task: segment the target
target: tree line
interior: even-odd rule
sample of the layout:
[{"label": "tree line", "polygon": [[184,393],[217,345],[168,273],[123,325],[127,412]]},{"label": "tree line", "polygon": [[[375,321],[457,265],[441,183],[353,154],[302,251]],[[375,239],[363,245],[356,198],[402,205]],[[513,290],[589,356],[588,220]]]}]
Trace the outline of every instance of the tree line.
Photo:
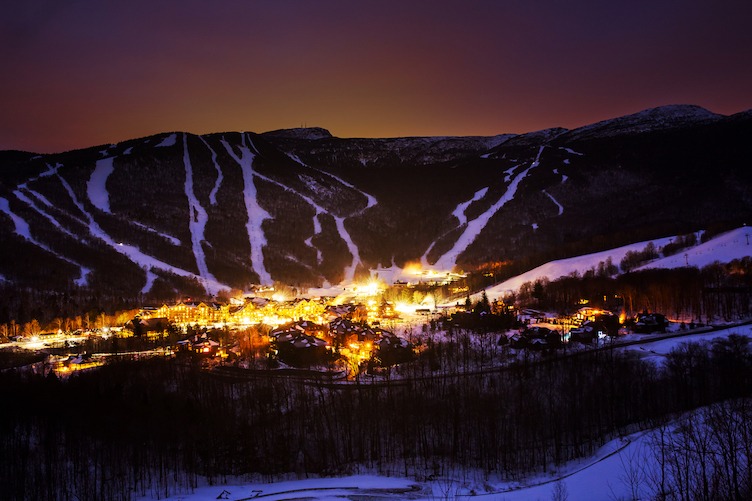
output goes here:
[{"label": "tree line", "polygon": [[[415,364],[401,368],[401,378],[386,377],[382,384],[337,385],[252,374],[242,379],[215,376],[188,359],[125,360],[109,364],[94,372],[79,373],[66,380],[14,371],[0,373],[0,418],[0,499],[127,499],[148,494],[160,498],[192,490],[202,477],[212,484],[236,476],[271,482],[283,475],[336,475],[375,471],[387,475],[406,475],[422,480],[457,473],[481,480],[493,474],[513,479],[591,454],[616,435],[657,427],[679,413],[721,401],[748,397],[752,388],[752,357],[749,338],[736,336],[704,346],[685,345],[671,354],[665,365],[658,365],[618,348],[572,353],[556,357],[522,356],[506,368],[491,372],[463,374],[461,368],[432,377],[420,367],[430,368],[430,356],[440,365],[461,362],[468,339],[461,332],[451,341],[433,342]],[[490,351],[493,342],[477,349]]]},{"label": "tree line", "polygon": [[710,322],[716,319],[731,320],[749,316],[752,297],[752,258],[746,257],[725,264],[716,262],[702,268],[686,267],[671,269],[650,269],[634,271],[611,277],[605,270],[607,265],[592,269],[582,275],[576,272],[552,281],[545,278],[523,284],[517,294],[511,294],[504,300],[511,303],[518,301],[525,305],[538,307],[562,313],[573,313],[583,302],[608,309],[624,310],[630,316],[643,311],[660,312],[671,318],[687,321],[691,320]]}]

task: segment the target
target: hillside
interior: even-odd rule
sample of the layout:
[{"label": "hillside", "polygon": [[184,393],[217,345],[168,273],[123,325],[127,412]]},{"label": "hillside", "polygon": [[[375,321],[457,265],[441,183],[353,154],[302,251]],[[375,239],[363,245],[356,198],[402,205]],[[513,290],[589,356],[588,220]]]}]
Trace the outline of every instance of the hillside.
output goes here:
[{"label": "hillside", "polygon": [[332,137],[325,129],[293,129],[260,134],[232,132],[203,135],[175,132],[46,156],[14,151],[0,152],[0,276],[6,284],[43,290],[63,291],[82,286],[122,296],[236,288],[279,281],[295,286],[316,287],[352,281],[374,269],[417,263],[438,269],[469,268],[488,262],[512,262],[524,259],[534,264],[696,230],[718,222],[744,222],[752,216],[752,112],[719,116],[696,106],[666,106],[572,130],[556,128],[517,136],[349,139]]}]

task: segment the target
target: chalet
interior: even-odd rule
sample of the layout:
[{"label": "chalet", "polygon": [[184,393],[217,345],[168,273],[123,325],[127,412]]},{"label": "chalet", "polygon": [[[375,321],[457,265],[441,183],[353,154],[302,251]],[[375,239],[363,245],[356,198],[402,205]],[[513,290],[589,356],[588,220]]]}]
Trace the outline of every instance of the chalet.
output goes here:
[{"label": "chalet", "polygon": [[525,348],[533,350],[544,350],[557,349],[562,346],[562,339],[560,333],[544,327],[535,326],[527,329],[518,335],[513,336],[509,339],[511,347],[517,349]]},{"label": "chalet", "polygon": [[343,304],[339,305],[330,305],[325,308],[322,315],[327,320],[332,321],[338,318],[343,318],[358,322],[367,320],[368,316],[368,310],[366,306],[361,304]]},{"label": "chalet", "polygon": [[377,365],[388,366],[411,361],[414,355],[414,348],[412,344],[406,340],[386,331],[380,331],[380,338],[373,343],[376,350],[375,357]]},{"label": "chalet", "polygon": [[327,362],[332,358],[328,349],[330,345],[324,340],[301,332],[293,329],[279,334],[272,342],[271,349],[271,353],[284,363],[297,367],[304,367]]},{"label": "chalet", "polygon": [[650,313],[644,312],[638,314],[635,324],[633,329],[635,333],[644,333],[665,332],[668,325],[668,323],[664,315],[656,313]]},{"label": "chalet", "polygon": [[217,352],[220,345],[218,342],[211,339],[205,334],[200,335],[196,335],[189,338],[177,342],[178,350],[184,352],[191,352],[203,355],[214,356]]},{"label": "chalet", "polygon": [[133,335],[138,337],[143,336],[147,336],[151,337],[163,335],[167,333],[171,323],[168,318],[164,317],[141,318],[138,314],[134,319],[126,323],[125,328],[133,333]]},{"label": "chalet", "polygon": [[611,332],[602,321],[587,321],[579,327],[569,331],[570,341],[585,344],[591,344],[595,341],[610,335],[616,334]]},{"label": "chalet", "polygon": [[328,332],[328,327],[306,320],[299,320],[297,321],[291,322],[278,326],[270,331],[269,336],[276,339],[280,334],[293,331],[320,338],[324,338]]}]

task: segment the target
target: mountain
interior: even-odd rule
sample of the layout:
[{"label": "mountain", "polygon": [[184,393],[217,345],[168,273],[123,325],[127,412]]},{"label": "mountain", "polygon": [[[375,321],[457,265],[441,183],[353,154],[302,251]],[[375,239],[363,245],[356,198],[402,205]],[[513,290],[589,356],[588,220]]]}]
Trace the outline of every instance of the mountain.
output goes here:
[{"label": "mountain", "polygon": [[442,269],[467,268],[491,262],[540,264],[546,261],[668,235],[684,233],[720,223],[743,223],[752,216],[752,112],[723,117],[693,105],[660,107],[571,130],[556,128],[519,135],[369,139],[338,139],[322,128],[289,129],[260,134],[231,132],[200,136],[175,132],[47,156],[15,151],[0,151],[0,276],[8,286],[60,291],[84,285],[103,292],[130,296],[150,292],[155,295],[208,288],[212,293],[225,286],[245,288],[252,284],[278,281],[297,286],[318,286],[356,279],[376,268],[416,262]]}]

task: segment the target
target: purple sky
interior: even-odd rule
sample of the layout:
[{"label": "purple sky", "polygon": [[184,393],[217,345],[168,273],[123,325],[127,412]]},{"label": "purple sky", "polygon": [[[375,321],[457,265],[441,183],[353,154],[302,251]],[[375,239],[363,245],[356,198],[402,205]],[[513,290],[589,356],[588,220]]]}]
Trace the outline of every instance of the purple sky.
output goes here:
[{"label": "purple sky", "polygon": [[749,0],[604,2],[600,1],[342,1],[289,0],[153,1],[107,2],[88,0],[0,0],[0,149],[56,152],[173,131],[200,133],[246,130],[257,132],[308,125],[324,127],[339,137],[383,137],[429,135],[489,135],[526,132],[556,126],[575,127],[665,104],[697,104],[717,113],[730,114],[752,108],[752,4]]}]

